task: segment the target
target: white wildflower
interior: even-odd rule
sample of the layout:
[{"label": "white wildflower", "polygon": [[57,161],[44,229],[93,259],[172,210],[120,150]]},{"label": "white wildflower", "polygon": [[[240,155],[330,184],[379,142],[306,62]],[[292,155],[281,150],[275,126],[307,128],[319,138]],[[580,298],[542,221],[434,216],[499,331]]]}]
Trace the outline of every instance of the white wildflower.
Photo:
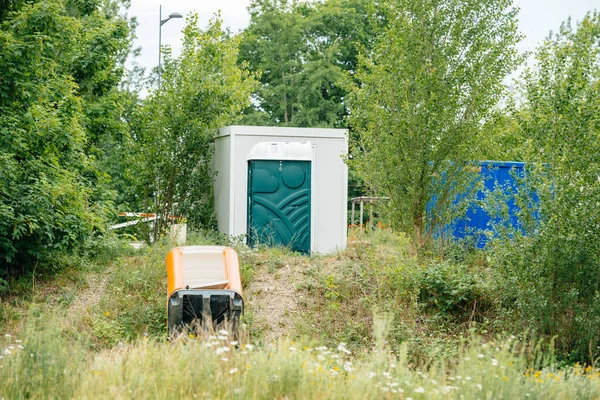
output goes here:
[{"label": "white wildflower", "polygon": [[345,371],[350,372],[353,370],[352,366],[350,362],[346,362],[345,364],[344,362],[343,368]]},{"label": "white wildflower", "polygon": [[234,373],[238,372],[238,368],[234,368],[229,371],[230,374],[234,374]]},{"label": "white wildflower", "polygon": [[481,384],[477,383],[479,384],[476,384],[476,386],[479,390],[483,390],[481,389],[483,388]]},{"label": "white wildflower", "polygon": [[249,350],[253,350],[254,348],[255,347],[251,344],[246,344],[245,347],[245,349]]},{"label": "white wildflower", "polygon": [[465,379],[468,381],[470,381],[472,378],[469,376],[468,375]]},{"label": "white wildflower", "polygon": [[289,347],[289,349],[291,352],[295,352],[298,350],[294,347]]},{"label": "white wildflower", "polygon": [[219,355],[225,352],[226,352],[230,351],[229,347],[221,347],[216,349],[216,354]]},{"label": "white wildflower", "polygon": [[228,336],[229,334],[229,332],[225,330],[222,329],[217,332],[221,335]]},{"label": "white wildflower", "polygon": [[425,391],[425,389],[424,388],[420,386],[421,387],[419,387],[415,389],[414,388],[414,392],[419,393],[424,393]]},{"label": "white wildflower", "polygon": [[342,342],[342,344],[341,342],[337,348],[337,350],[345,353],[349,355],[351,354],[351,351],[350,351],[346,348],[346,344]]},{"label": "white wildflower", "polygon": [[236,346],[240,343],[237,341],[233,341],[229,343],[231,344],[229,345]]},{"label": "white wildflower", "polygon": [[497,359],[492,359],[491,361],[493,366],[498,366],[499,363]]},{"label": "white wildflower", "polygon": [[371,379],[375,377],[377,375],[376,372],[369,372],[369,378]]},{"label": "white wildflower", "polygon": [[478,353],[478,358],[481,359],[482,359],[486,356],[485,355],[480,353],[479,355]]}]

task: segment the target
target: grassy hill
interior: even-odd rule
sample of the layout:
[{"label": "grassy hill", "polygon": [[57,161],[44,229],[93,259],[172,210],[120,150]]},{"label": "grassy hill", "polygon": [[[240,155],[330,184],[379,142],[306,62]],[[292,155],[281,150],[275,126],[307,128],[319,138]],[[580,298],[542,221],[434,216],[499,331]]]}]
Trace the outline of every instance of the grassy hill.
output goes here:
[{"label": "grassy hill", "polygon": [[[366,236],[354,232],[347,250],[331,256],[300,256],[283,249],[261,249],[257,251],[239,247],[246,308],[244,335],[240,343],[231,342],[229,332],[215,332],[204,337],[183,337],[168,342],[166,335],[166,272],[163,258],[172,246],[165,241],[136,251],[116,240],[105,240],[86,255],[62,259],[65,269],[53,276],[33,277],[12,283],[12,291],[3,295],[0,311],[0,398],[341,398],[413,398],[597,398],[600,394],[600,372],[592,366],[564,365],[555,362],[549,347],[517,331],[511,333],[495,301],[494,272],[480,255],[472,254],[470,259],[422,260],[413,256],[407,239],[382,231]],[[223,244],[223,239],[207,234],[191,236],[189,244]]]}]

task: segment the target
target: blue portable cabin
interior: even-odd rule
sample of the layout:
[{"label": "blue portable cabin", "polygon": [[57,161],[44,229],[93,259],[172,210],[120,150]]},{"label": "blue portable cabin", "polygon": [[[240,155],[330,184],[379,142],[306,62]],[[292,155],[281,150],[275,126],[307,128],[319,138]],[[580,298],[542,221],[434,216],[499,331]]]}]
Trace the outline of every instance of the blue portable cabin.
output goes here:
[{"label": "blue portable cabin", "polygon": [[[514,193],[518,188],[517,177],[523,177],[525,170],[525,162],[518,162],[482,161],[478,163],[480,167],[479,173],[483,180],[484,185],[484,189],[477,192],[477,202],[480,203],[484,202],[488,193],[498,189],[505,191],[511,191]],[[465,217],[454,222],[449,228],[454,238],[463,239],[470,237],[475,237],[475,245],[479,248],[484,248],[487,240],[486,236],[481,233],[485,230],[493,230],[493,224],[502,221],[496,220],[492,221],[492,217],[480,205],[476,204],[467,210]],[[518,209],[512,196],[507,196],[507,201],[509,220],[506,222],[517,229],[520,225],[517,215]]]}]

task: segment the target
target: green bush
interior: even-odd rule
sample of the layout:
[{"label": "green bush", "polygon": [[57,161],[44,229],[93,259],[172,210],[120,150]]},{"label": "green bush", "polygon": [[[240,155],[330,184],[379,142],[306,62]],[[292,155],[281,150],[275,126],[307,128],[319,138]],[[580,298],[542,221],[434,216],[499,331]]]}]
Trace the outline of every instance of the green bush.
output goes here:
[{"label": "green bush", "polygon": [[432,262],[423,272],[419,286],[419,301],[428,309],[462,320],[475,316],[479,316],[493,305],[493,294],[490,289],[489,280],[486,272],[477,271],[475,267],[468,267],[464,265],[455,265],[444,262]]},{"label": "green bush", "polygon": [[108,95],[115,92],[123,74],[120,62],[129,45],[130,33],[126,18],[114,11],[116,4],[108,2],[102,7],[96,2],[43,0],[30,2],[4,2],[2,16],[0,34],[0,68],[2,75],[0,89],[0,218],[0,280],[33,272],[38,273],[57,269],[56,255],[72,249],[95,233],[104,229],[107,215],[112,208],[113,193],[107,187],[108,175],[97,167],[95,146],[99,138],[115,121],[122,124],[119,103],[112,98],[99,117],[93,113]]},{"label": "green bush", "polygon": [[518,331],[526,329],[549,340],[554,337],[558,355],[568,360],[592,362],[600,357],[600,179],[600,161],[600,126],[597,106],[600,102],[600,88],[597,78],[600,74],[600,12],[591,12],[573,28],[571,21],[564,22],[559,30],[540,46],[536,54],[536,64],[524,74],[522,113],[518,113],[518,119],[527,147],[528,156],[527,173],[514,196],[516,204],[520,207],[519,216],[522,230],[496,229],[501,235],[489,253],[493,263],[503,275],[501,283],[505,311],[513,320]]}]

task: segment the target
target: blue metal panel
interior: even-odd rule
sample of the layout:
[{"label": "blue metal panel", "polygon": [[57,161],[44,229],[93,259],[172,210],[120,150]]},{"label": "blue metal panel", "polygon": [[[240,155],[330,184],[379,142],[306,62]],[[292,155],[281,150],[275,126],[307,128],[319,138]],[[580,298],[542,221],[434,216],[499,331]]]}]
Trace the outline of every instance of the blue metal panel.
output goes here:
[{"label": "blue metal panel", "polygon": [[[525,163],[521,162],[511,162],[481,161],[479,164],[481,168],[479,172],[484,182],[484,189],[477,192],[477,199],[480,204],[486,201],[486,192],[491,192],[498,189],[515,193],[518,188],[518,183],[515,177],[523,177],[525,169]],[[486,238],[481,232],[484,230],[493,230],[493,225],[503,221],[497,219],[493,220],[487,212],[481,206],[477,205],[467,210],[465,218],[455,221],[452,227],[452,235],[456,238],[463,238],[475,236],[476,244],[478,248],[484,248],[486,244]],[[521,228],[517,217],[518,209],[512,196],[507,196],[507,204],[509,212],[509,220],[505,222],[516,228]]]}]

